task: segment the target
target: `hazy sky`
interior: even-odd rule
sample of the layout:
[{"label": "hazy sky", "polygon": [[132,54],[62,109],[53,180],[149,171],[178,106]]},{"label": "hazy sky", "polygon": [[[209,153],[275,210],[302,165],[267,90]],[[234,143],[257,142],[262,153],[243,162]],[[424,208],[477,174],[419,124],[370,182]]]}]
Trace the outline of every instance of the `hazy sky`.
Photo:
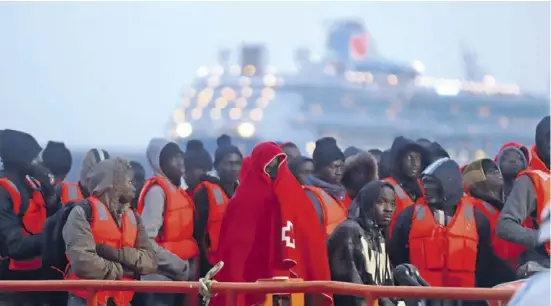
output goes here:
[{"label": "hazy sky", "polygon": [[39,141],[64,140],[71,147],[87,147],[95,145],[130,147],[144,147],[151,137],[165,134],[164,129],[173,108],[179,102],[181,92],[194,76],[198,66],[215,64],[218,47],[236,47],[242,42],[265,42],[269,49],[270,62],[276,66],[290,67],[293,63],[293,49],[298,46],[307,46],[322,54],[324,42],[323,20],[340,17],[356,17],[364,19],[381,52],[388,58],[407,61],[418,59],[425,63],[428,76],[462,76],[459,45],[463,42],[478,51],[481,64],[500,81],[516,83],[526,90],[547,91],[550,63],[549,2],[472,2],[438,3],[316,2],[229,3],[156,2],[10,3],[2,2],[0,8],[0,128],[13,128],[31,132]]}]

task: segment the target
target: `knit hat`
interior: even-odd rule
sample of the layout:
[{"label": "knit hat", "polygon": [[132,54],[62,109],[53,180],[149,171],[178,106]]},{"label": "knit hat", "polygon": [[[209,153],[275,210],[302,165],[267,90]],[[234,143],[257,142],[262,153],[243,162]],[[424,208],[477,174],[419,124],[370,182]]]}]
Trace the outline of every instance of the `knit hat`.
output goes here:
[{"label": "knit hat", "polygon": [[213,164],[212,158],[210,154],[204,147],[203,143],[199,140],[189,140],[186,146],[186,150],[184,154],[184,158],[186,169],[201,169],[207,171],[212,170]]},{"label": "knit hat", "polygon": [[345,157],[343,153],[337,145],[336,139],[332,137],[324,137],[316,141],[316,145],[312,156],[314,164],[316,170],[320,170],[328,166],[335,161],[340,160],[344,161]]},{"label": "knit hat", "polygon": [[215,168],[219,162],[227,155],[233,153],[237,154],[242,158],[244,157],[238,148],[232,144],[232,140],[230,136],[223,134],[217,140],[217,145],[218,147],[215,152],[214,164]]},{"label": "knit hat", "polygon": [[66,175],[70,171],[72,163],[72,156],[70,151],[63,142],[49,141],[46,146],[42,153],[42,159],[44,166],[50,170],[54,175]]},{"label": "knit hat", "polygon": [[22,166],[29,165],[39,154],[42,149],[34,137],[27,133],[15,130],[6,129],[2,132],[2,136],[0,139],[0,156],[5,166],[8,164],[14,164]]}]

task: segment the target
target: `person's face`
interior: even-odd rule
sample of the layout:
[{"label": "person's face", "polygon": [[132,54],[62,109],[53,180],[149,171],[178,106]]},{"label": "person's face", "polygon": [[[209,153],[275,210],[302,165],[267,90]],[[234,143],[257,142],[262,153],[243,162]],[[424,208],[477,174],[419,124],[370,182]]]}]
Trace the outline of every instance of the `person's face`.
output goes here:
[{"label": "person's face", "polygon": [[242,158],[238,154],[234,153],[229,153],[219,162],[216,168],[218,174],[221,180],[225,182],[230,182],[232,183],[237,182],[241,168],[242,164]]},{"label": "person's face", "polygon": [[515,177],[519,172],[525,168],[525,164],[522,157],[521,153],[515,150],[506,150],[502,155],[500,161],[500,165],[499,165],[504,176],[509,177]]},{"label": "person's face", "polygon": [[395,192],[390,187],[386,186],[381,189],[379,193],[379,197],[374,206],[374,216],[375,220],[379,226],[385,227],[389,225],[395,212],[396,208],[396,203]]},{"label": "person's face", "polygon": [[425,197],[426,201],[429,206],[437,206],[442,205],[443,199],[443,191],[441,186],[439,182],[429,176],[424,176],[422,179],[422,184],[425,191]]},{"label": "person's face", "polygon": [[494,166],[487,170],[485,174],[486,176],[488,185],[491,190],[498,195],[501,194],[504,183],[504,180],[502,175],[498,168]]},{"label": "person's face", "polygon": [[136,190],[133,181],[133,176],[134,176],[132,171],[128,171],[126,174],[124,182],[120,187],[119,193],[120,195],[120,202],[123,203],[130,203],[135,196]]},{"label": "person's face", "polygon": [[419,152],[413,151],[409,151],[403,156],[402,163],[402,170],[405,176],[409,178],[417,178],[421,172],[421,166],[422,168],[421,161],[421,155]]},{"label": "person's face", "polygon": [[185,166],[183,154],[178,154],[170,158],[167,164],[167,171],[166,175],[170,178],[174,179],[177,178],[181,178],[185,173]]},{"label": "person's face", "polygon": [[191,169],[186,171],[184,177],[185,181],[188,186],[196,186],[200,183],[201,179],[201,177],[205,175],[206,171],[202,169],[194,168],[196,169]]},{"label": "person's face", "polygon": [[344,161],[342,160],[338,160],[333,162],[322,170],[322,179],[332,184],[340,184],[343,175],[344,167]]},{"label": "person's face", "polygon": [[314,171],[314,166],[313,162],[309,161],[306,161],[299,167],[297,175],[301,183],[304,183],[308,177],[312,175]]},{"label": "person's face", "polygon": [[282,160],[282,157],[276,157],[265,167],[265,171],[272,180],[274,180],[277,176],[279,168],[279,166]]},{"label": "person's face", "polygon": [[299,149],[295,147],[291,146],[288,146],[283,149],[283,150],[286,155],[287,155],[288,159],[293,159],[301,156],[301,153]]}]

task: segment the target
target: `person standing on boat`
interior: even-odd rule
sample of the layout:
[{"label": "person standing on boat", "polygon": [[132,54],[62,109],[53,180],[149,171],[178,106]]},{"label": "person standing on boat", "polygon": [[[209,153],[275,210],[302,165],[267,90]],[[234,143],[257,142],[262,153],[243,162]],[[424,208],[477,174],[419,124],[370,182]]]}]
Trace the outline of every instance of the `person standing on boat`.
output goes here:
[{"label": "person standing on boat", "polygon": [[332,232],[341,222],[345,220],[348,214],[348,208],[345,204],[346,196],[346,190],[341,181],[343,174],[345,157],[343,153],[337,145],[336,139],[331,137],[325,137],[316,141],[316,146],[313,155],[314,166],[315,170],[313,175],[309,177],[304,188],[307,194],[311,200],[318,215],[319,220],[326,230],[326,235],[329,236]]}]

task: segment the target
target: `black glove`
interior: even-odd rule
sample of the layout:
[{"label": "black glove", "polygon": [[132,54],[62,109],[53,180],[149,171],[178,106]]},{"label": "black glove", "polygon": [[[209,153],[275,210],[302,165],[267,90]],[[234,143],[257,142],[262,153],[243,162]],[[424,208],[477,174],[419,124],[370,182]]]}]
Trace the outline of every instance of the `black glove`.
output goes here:
[{"label": "black glove", "polygon": [[39,163],[33,162],[29,168],[28,175],[34,178],[40,182],[41,187],[41,191],[45,198],[49,198],[55,195],[55,189],[53,185],[54,181],[53,177],[48,169]]}]

